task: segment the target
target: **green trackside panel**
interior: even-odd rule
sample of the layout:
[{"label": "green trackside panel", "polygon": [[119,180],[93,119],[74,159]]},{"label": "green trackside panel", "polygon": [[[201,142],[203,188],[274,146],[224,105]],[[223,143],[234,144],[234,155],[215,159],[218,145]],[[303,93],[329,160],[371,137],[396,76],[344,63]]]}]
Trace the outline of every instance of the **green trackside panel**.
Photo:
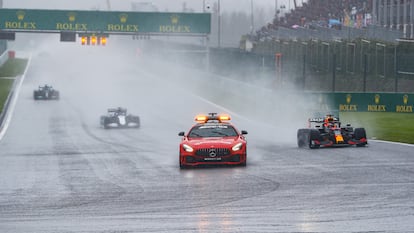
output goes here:
[{"label": "green trackside panel", "polygon": [[128,33],[166,33],[189,34],[209,34],[211,17],[210,13],[168,13],[148,12],[92,11],[51,10],[17,9],[0,9],[0,30],[23,31],[70,31],[83,32]]},{"label": "green trackside panel", "polygon": [[413,113],[414,99],[414,94],[396,93],[335,93],[335,102],[338,109],[342,112],[390,112],[409,113]]}]

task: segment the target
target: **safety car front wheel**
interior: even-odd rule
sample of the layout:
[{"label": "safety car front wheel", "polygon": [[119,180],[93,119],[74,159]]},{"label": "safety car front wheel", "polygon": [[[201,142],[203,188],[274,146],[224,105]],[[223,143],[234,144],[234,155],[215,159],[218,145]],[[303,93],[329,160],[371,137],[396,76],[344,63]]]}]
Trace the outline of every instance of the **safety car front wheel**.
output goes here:
[{"label": "safety car front wheel", "polygon": [[183,164],[182,164],[181,160],[181,156],[179,156],[179,165],[180,169],[184,169],[188,167],[186,166]]}]

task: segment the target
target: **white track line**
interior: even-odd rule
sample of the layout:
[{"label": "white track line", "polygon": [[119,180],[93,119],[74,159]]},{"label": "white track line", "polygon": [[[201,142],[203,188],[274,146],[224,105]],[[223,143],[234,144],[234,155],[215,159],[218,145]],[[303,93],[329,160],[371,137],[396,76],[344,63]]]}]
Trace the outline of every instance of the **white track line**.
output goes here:
[{"label": "white track line", "polygon": [[368,141],[372,141],[376,142],[387,143],[391,144],[400,145],[414,147],[414,144],[412,144],[397,142],[388,141],[373,139],[368,139]]}]

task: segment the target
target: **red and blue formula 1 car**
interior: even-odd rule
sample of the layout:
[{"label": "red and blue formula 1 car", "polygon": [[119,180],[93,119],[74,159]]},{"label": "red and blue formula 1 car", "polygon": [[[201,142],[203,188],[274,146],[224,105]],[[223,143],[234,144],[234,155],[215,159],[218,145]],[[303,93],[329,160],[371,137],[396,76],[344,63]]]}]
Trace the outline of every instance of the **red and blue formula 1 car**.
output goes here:
[{"label": "red and blue formula 1 car", "polygon": [[331,114],[328,114],[324,117],[309,118],[309,128],[299,129],[297,132],[297,143],[299,147],[308,147],[312,149],[315,148],[325,147],[342,146],[346,146],[355,145],[358,147],[362,147],[368,144],[367,140],[365,128],[354,128],[348,123],[344,128],[341,124],[339,117],[335,117]]},{"label": "red and blue formula 1 car", "polygon": [[237,165],[246,166],[247,158],[246,148],[247,144],[245,136],[248,132],[244,130],[239,132],[229,121],[231,116],[225,115],[219,115],[216,113],[210,113],[207,115],[200,115],[195,118],[197,123],[191,127],[187,134],[181,131],[178,135],[183,137],[179,146],[179,164],[180,168],[191,167],[202,165]]}]

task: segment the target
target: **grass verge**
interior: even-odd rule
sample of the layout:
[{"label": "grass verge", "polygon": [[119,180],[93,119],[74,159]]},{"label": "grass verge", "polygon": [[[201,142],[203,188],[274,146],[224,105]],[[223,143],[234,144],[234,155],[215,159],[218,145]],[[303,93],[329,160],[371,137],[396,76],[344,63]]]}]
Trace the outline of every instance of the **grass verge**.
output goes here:
[{"label": "grass verge", "polygon": [[10,59],[6,61],[4,65],[0,67],[0,77],[15,77],[19,75],[23,74],[23,73],[28,61],[27,59],[22,59],[16,58],[14,59]]},{"label": "grass verge", "polygon": [[3,109],[4,105],[6,101],[10,90],[13,84],[14,80],[15,79],[4,79],[0,78],[0,114]]},{"label": "grass verge", "polygon": [[4,65],[0,67],[0,112],[2,111],[6,100],[11,89],[14,81],[14,77],[23,74],[23,73],[28,61],[27,59],[19,59],[15,58],[17,59],[10,59],[4,63]]},{"label": "grass verge", "polygon": [[351,123],[353,127],[364,127],[367,132],[367,137],[375,139],[390,141],[407,143],[414,144],[414,113],[402,113],[380,112],[341,112],[340,116],[342,123]]}]

